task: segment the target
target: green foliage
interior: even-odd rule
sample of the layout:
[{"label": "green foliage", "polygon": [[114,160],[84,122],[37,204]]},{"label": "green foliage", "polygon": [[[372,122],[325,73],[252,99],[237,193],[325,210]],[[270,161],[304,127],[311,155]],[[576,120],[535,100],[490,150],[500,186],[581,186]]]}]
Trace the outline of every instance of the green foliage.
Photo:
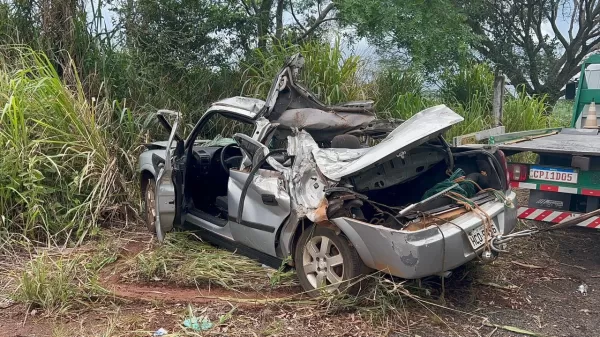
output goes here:
[{"label": "green foliage", "polygon": [[537,96],[531,97],[522,92],[515,97],[507,100],[506,101],[503,108],[503,118],[502,123],[506,128],[506,132],[514,132],[547,128],[553,126],[549,124],[550,120],[546,114],[547,106],[545,102],[546,98],[545,96],[539,97]]},{"label": "green foliage", "polygon": [[401,59],[416,65],[422,66],[429,71],[445,68],[452,64],[458,63],[468,55],[468,46],[472,39],[472,35],[469,29],[464,25],[465,17],[455,7],[452,1],[444,0],[419,1],[375,0],[343,0],[338,3],[339,16],[343,24],[356,28],[358,36],[366,37],[375,45],[379,47],[379,52],[395,59]]},{"label": "green foliage", "polygon": [[558,100],[554,107],[553,106],[552,112],[549,117],[551,126],[562,127],[570,127],[571,120],[573,112],[573,101],[567,100]]},{"label": "green foliage", "polygon": [[138,120],[126,109],[117,110],[118,104],[103,100],[88,100],[75,69],[71,69],[75,85],[72,89],[63,82],[49,60],[45,55],[25,48],[11,47],[1,47],[0,52],[0,105],[3,109],[0,115],[0,143],[4,146],[0,155],[0,214],[11,221],[3,221],[2,225],[31,239],[49,243],[74,237],[80,239],[97,230],[100,223],[120,214],[114,207],[129,198],[128,177],[133,177],[134,167],[130,151],[139,144]]},{"label": "green foliage", "polygon": [[399,70],[396,68],[389,67],[378,73],[375,82],[375,86],[372,94],[376,99],[375,104],[376,110],[380,115],[395,118],[406,119],[418,112],[430,106],[434,105],[434,101],[426,97],[423,92],[423,79],[415,70]]},{"label": "green foliage", "polygon": [[261,98],[265,98],[275,76],[282,67],[288,57],[299,52],[304,56],[306,62],[302,71],[300,81],[305,87],[314,93],[326,104],[333,104],[365,99],[365,89],[359,77],[363,62],[358,56],[351,55],[347,56],[343,53],[339,37],[333,45],[313,41],[299,46],[290,44],[275,44],[267,51],[259,49],[255,50],[248,61],[243,63],[245,81],[243,88],[244,94]]},{"label": "green foliage", "polygon": [[459,104],[454,106],[450,105],[453,110],[464,118],[464,121],[452,127],[445,136],[449,140],[456,136],[484,130],[493,126],[493,120],[487,103],[485,97],[481,97],[481,93],[477,93],[467,101],[465,105]]},{"label": "green foliage", "polygon": [[[207,1],[141,0],[119,8],[119,13],[124,24],[127,46],[135,48],[138,58],[142,59],[145,66],[161,68],[168,71],[179,69],[212,66],[220,66],[226,63],[232,53],[236,52],[236,47],[240,47],[243,43],[240,39],[245,40],[244,36],[251,33],[251,28],[242,7],[231,2],[225,1]],[[226,33],[228,38],[222,38]],[[230,33],[235,30],[235,34]]]},{"label": "green foliage", "polygon": [[443,84],[440,89],[440,93],[442,100],[448,104],[453,105],[459,104],[465,106],[469,105],[473,99],[482,100],[486,107],[491,111],[492,103],[494,76],[493,72],[487,64],[475,63],[465,63],[456,71],[446,71],[442,76]]}]

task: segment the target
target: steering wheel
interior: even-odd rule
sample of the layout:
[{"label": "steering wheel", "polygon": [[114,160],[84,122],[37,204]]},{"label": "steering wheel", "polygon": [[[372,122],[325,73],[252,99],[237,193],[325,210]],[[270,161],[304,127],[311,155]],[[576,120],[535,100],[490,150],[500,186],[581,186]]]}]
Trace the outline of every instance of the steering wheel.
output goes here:
[{"label": "steering wheel", "polygon": [[229,172],[229,169],[235,164],[234,160],[241,160],[242,156],[233,156],[229,158],[225,159],[225,155],[228,149],[235,147],[239,150],[239,146],[235,143],[230,143],[223,147],[220,154],[220,163],[223,169],[227,172]]}]

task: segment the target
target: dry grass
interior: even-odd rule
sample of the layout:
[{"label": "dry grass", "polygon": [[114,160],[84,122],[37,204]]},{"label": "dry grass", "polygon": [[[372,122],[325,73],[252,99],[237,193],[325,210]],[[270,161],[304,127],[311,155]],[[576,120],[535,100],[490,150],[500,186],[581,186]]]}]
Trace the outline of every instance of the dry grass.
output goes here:
[{"label": "dry grass", "polygon": [[93,248],[53,248],[32,250],[29,261],[23,261],[22,254],[20,259],[24,263],[14,263],[13,268],[5,270],[10,279],[13,291],[11,298],[32,308],[38,308],[52,314],[62,314],[88,306],[99,301],[101,302],[110,296],[110,292],[103,288],[100,283],[99,271],[116,260],[117,254],[111,241],[96,241]]},{"label": "dry grass", "polygon": [[296,286],[296,281],[294,272],[286,272],[282,269],[275,271],[269,268],[265,268],[255,261],[234,253],[217,248],[201,241],[192,233],[170,233],[163,244],[156,246],[153,250],[140,253],[130,261],[130,272],[123,277],[130,281],[164,281],[186,286],[207,285],[213,284],[229,289],[249,289],[258,290],[263,289]]}]

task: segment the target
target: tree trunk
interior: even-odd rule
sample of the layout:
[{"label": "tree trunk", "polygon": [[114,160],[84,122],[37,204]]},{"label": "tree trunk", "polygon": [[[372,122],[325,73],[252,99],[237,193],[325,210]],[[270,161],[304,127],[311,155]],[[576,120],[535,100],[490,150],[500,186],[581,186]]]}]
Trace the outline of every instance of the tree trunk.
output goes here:
[{"label": "tree trunk", "polygon": [[277,0],[276,17],[276,34],[275,36],[277,40],[281,40],[283,35],[283,16],[284,0]]},{"label": "tree trunk", "polygon": [[271,21],[271,10],[274,0],[263,0],[260,5],[258,16],[257,28],[258,38],[258,45],[259,49],[265,49],[266,47],[267,39],[269,34],[269,30]]}]

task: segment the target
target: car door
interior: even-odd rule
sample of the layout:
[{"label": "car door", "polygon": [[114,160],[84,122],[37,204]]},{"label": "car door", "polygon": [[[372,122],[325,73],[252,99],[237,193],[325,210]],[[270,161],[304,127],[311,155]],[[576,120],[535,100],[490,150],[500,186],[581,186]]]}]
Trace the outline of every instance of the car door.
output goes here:
[{"label": "car door", "polygon": [[[177,131],[180,120],[180,116],[178,112],[166,110],[160,110],[157,117],[162,125],[170,132],[165,151],[164,160],[153,160],[153,164],[157,166],[156,189],[156,233],[159,240],[163,242],[165,233],[169,231],[176,225],[181,224],[184,209],[183,198],[185,169],[183,153],[183,140],[177,135]],[[166,120],[167,115],[175,119],[172,126]]]},{"label": "car door", "polygon": [[[272,169],[266,168],[260,168],[251,178],[249,171],[231,170],[228,185],[228,200],[229,206],[228,211],[232,235],[235,241],[270,255],[276,256],[275,244],[278,229],[290,215],[290,197],[282,174]],[[244,153],[250,156],[250,160],[255,166],[261,160],[251,153],[268,152],[263,144],[245,135],[236,134],[234,138]],[[243,208],[240,218],[239,209],[242,202]],[[248,184],[248,178],[253,180]]]}]

